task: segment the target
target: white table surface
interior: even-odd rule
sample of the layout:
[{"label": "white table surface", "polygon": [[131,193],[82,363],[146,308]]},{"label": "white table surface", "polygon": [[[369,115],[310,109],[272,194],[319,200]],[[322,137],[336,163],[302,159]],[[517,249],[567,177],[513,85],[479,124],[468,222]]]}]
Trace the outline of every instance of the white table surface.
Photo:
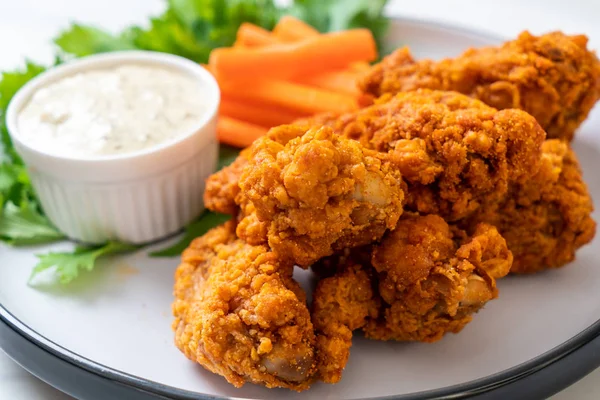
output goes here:
[{"label": "white table surface", "polygon": [[[86,23],[99,25],[112,31],[133,23],[143,23],[148,15],[159,13],[163,7],[162,0],[0,0],[0,70],[11,68],[21,64],[25,57],[48,63],[52,58],[51,38],[71,21],[75,20]],[[510,37],[525,29],[538,33],[553,30],[562,30],[569,33],[586,33],[590,38],[590,46],[600,50],[600,25],[597,21],[600,14],[600,1],[594,0],[505,0],[500,2],[493,0],[426,0],[412,1],[392,0],[388,10],[393,14],[440,21],[464,26]],[[70,398],[30,375],[0,352],[0,400],[17,399],[62,400]],[[596,370],[573,386],[553,397],[552,400],[595,400],[600,398],[600,370]]]}]

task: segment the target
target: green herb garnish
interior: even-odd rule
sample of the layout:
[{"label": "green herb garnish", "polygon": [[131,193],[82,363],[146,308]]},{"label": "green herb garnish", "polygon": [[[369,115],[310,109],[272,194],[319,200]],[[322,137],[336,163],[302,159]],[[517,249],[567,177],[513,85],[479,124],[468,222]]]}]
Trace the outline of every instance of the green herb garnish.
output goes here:
[{"label": "green herb garnish", "polygon": [[11,72],[5,72],[0,75],[0,132],[2,140],[2,160],[0,164],[0,240],[18,246],[48,243],[63,239],[64,235],[56,229],[44,215],[40,207],[21,159],[15,151],[9,136],[5,118],[8,105],[15,93],[27,82],[45,70],[42,66],[27,61],[24,69]]},{"label": "green herb garnish", "polygon": [[76,278],[82,270],[89,271],[93,270],[98,260],[104,257],[112,255],[134,251],[140,248],[139,246],[130,245],[116,242],[110,242],[104,245],[91,247],[80,246],[71,252],[52,252],[42,255],[38,255],[39,261],[33,270],[30,278],[30,282],[38,274],[49,269],[54,269],[55,274],[61,283],[65,284],[70,282]]},{"label": "green herb garnish", "polygon": [[383,10],[388,0],[296,0],[287,12],[303,20],[313,26],[321,32],[328,32],[339,31],[354,28],[367,28],[372,31],[380,49],[382,47],[382,43],[388,27],[388,19],[383,16]]},{"label": "green herb garnish", "polygon": [[117,50],[138,49],[170,53],[182,56],[198,62],[207,62],[210,53],[214,48],[233,45],[237,30],[243,22],[249,22],[271,29],[285,10],[276,7],[272,0],[167,0],[168,8],[162,15],[151,18],[149,28],[133,26],[116,35],[111,34],[94,27],[76,24],[56,38],[55,42],[64,52],[78,57],[93,54]]},{"label": "green herb garnish", "polygon": [[16,246],[31,245],[48,243],[60,240],[66,238],[63,234],[53,227],[46,217],[41,214],[32,203],[22,202],[19,207],[10,201],[4,206],[0,220],[0,236],[5,241]]}]

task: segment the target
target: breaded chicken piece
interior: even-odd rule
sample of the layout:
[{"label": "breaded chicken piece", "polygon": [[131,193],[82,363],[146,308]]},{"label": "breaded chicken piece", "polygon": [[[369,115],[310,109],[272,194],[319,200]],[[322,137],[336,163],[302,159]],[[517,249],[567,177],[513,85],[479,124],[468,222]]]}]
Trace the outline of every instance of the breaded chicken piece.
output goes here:
[{"label": "breaded chicken piece", "polygon": [[559,138],[569,141],[577,128],[585,119],[600,96],[600,64],[594,52],[587,50],[588,37],[581,35],[569,36],[557,31],[540,36],[534,36],[525,30],[516,40],[505,43],[499,47],[489,47],[468,50],[457,58],[438,61],[427,60],[415,61],[407,48],[401,48],[373,67],[359,84],[363,91],[377,97],[387,93],[393,94],[422,88],[457,91],[476,98],[497,109],[522,109],[534,116],[550,138]]},{"label": "breaded chicken piece", "polygon": [[328,264],[337,264],[338,273],[320,281],[313,297],[313,322],[317,336],[317,349],[319,374],[324,381],[332,383],[339,381],[349,354],[353,330],[362,328],[369,339],[435,342],[448,332],[458,333],[487,302],[497,297],[496,280],[508,274],[512,261],[512,255],[502,237],[494,227],[484,224],[477,225],[471,236],[460,230],[447,224],[441,217],[433,215],[423,216],[405,212],[394,231],[388,233],[378,245],[328,260]]},{"label": "breaded chicken piece", "polygon": [[484,204],[491,204],[503,198],[510,182],[521,182],[530,178],[538,170],[541,144],[545,138],[545,133],[532,116],[520,110],[496,110],[475,99],[453,92],[420,90],[379,98],[374,105],[339,117],[327,114],[296,122],[309,126],[331,126],[336,133],[358,140],[365,147],[389,154],[390,159],[398,168],[409,185],[406,208],[428,214],[438,214],[451,221],[466,217]]},{"label": "breaded chicken piece", "polygon": [[[483,205],[500,200],[506,193],[510,181],[526,181],[536,172],[539,165],[541,143],[545,137],[545,133],[533,117],[522,111],[516,110],[497,111],[481,102],[454,92],[421,90],[381,98],[372,106],[340,116],[325,114],[297,121],[294,125],[316,127],[329,126],[337,133],[360,142],[362,146],[388,155],[390,161],[401,173],[408,184],[407,208],[424,213],[438,214],[449,220],[457,220],[467,216]],[[232,183],[235,176],[228,176]]]},{"label": "breaded chicken piece", "polygon": [[240,152],[238,156],[232,164],[223,168],[210,176],[206,181],[204,196],[204,204],[207,209],[224,214],[235,215],[238,209],[235,199],[239,192],[239,187],[238,182],[243,169],[248,161],[248,157],[251,152],[249,147]]},{"label": "breaded chicken piece", "polygon": [[[348,361],[352,344],[352,332],[365,326],[370,319],[377,319],[381,305],[381,300],[377,294],[377,289],[373,287],[375,282],[372,269],[356,263],[352,260],[340,259],[336,256],[330,262],[335,262],[338,272],[332,276],[320,280],[313,295],[313,308],[312,313],[313,323],[317,333],[316,339],[318,375],[325,383],[336,383],[340,381],[342,372]],[[332,272],[324,268],[323,272]]]},{"label": "breaded chicken piece", "polygon": [[[237,215],[241,206],[243,214],[251,214],[250,210],[243,210],[248,204],[242,195],[236,202],[236,198],[240,192],[239,183],[239,179],[245,166],[248,164],[248,160],[252,153],[252,145],[241,151],[239,155],[232,164],[212,174],[206,181],[206,188],[204,194],[204,201],[206,208],[213,211],[231,215]],[[278,129],[272,129],[267,132],[266,136],[270,139],[282,145],[286,145],[288,141],[296,137],[295,135],[302,135],[305,131]],[[264,229],[264,227],[260,227],[256,224],[252,229]],[[253,225],[258,221],[252,221]]]},{"label": "breaded chicken piece", "polygon": [[236,387],[240,387],[246,382],[258,383],[269,387],[284,387],[299,391],[309,388],[315,369],[315,337],[304,293],[292,277],[293,265],[282,263],[266,246],[251,246],[236,238],[233,223],[229,222],[210,231],[205,235],[195,240],[183,254],[181,264],[176,271],[173,309],[175,320],[173,324],[176,345],[188,358],[200,364],[208,370],[223,376]]},{"label": "breaded chicken piece", "polygon": [[576,250],[591,241],[595,234],[596,225],[591,216],[593,204],[582,175],[576,155],[568,145],[558,140],[547,140],[542,146],[542,162],[539,172],[530,180],[522,184],[516,184],[511,187],[507,198],[496,206],[481,210],[463,225],[473,225],[482,221],[495,225],[506,240],[515,257],[511,273],[532,273],[542,270],[561,267],[574,260]]},{"label": "breaded chicken piece", "polygon": [[[250,242],[257,242],[261,239],[252,235],[261,229],[247,230],[246,217],[252,218],[252,225],[257,220],[266,223],[267,235],[263,238],[280,258],[291,261],[306,268],[319,259],[343,248],[364,245],[380,238],[386,230],[395,226],[401,213],[404,194],[404,185],[399,171],[392,167],[385,154],[365,149],[357,142],[337,135],[328,127],[309,129],[303,126],[285,125],[273,129],[271,135],[259,139],[252,145],[252,153],[239,181],[240,192],[236,199],[238,203],[251,202],[254,213],[243,215],[237,232],[240,237]],[[283,145],[281,140],[272,140],[273,135],[293,138]]]}]

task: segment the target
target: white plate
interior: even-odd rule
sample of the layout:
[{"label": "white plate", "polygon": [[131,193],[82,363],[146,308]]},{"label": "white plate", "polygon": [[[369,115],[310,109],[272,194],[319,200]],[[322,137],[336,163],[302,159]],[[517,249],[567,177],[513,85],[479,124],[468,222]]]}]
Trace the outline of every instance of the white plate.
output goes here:
[{"label": "white plate", "polygon": [[[149,259],[144,252],[116,259],[66,287],[30,288],[26,282],[36,259],[34,254],[50,248],[18,249],[0,246],[0,317],[12,321],[12,327],[52,345],[61,357],[100,375],[115,377],[126,384],[141,385],[159,393],[270,399],[313,399],[332,398],[351,399],[406,395],[458,385],[476,388],[483,378],[503,372],[492,379],[500,380],[513,377],[550,360],[551,355],[570,351],[582,344],[582,332],[586,331],[586,337],[599,332],[600,304],[600,272],[596,255],[600,249],[600,237],[579,251],[576,262],[564,269],[530,276],[506,278],[500,281],[500,298],[488,304],[459,335],[449,335],[436,344],[378,342],[356,337],[349,361],[341,382],[335,385],[316,384],[308,391],[299,394],[285,390],[270,390],[250,384],[238,389],[186,359],[174,346],[171,326],[172,276],[179,259]],[[391,46],[409,45],[416,56],[437,58],[457,55],[468,47],[497,43],[498,39],[437,25],[400,20],[393,23],[388,42]],[[600,165],[600,113],[597,109],[580,130],[574,145],[579,156],[592,195],[600,199],[600,176],[594,173]],[[310,285],[310,274],[300,270],[297,277],[306,286]]]}]

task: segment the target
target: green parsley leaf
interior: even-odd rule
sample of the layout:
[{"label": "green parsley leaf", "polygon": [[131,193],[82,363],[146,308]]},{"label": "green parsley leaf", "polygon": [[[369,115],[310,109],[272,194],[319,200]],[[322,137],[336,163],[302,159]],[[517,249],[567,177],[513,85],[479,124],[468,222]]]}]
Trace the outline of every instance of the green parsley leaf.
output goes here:
[{"label": "green parsley leaf", "polygon": [[232,216],[212,212],[210,211],[205,211],[201,217],[186,227],[184,235],[180,241],[172,246],[165,249],[150,253],[150,257],[169,257],[180,256],[181,254],[189,245],[194,239],[203,235],[211,229],[229,220]]},{"label": "green parsley leaf", "polygon": [[[7,201],[15,204],[16,206],[28,201],[35,202],[35,197],[24,167],[16,164],[2,163],[4,164],[0,164],[0,193],[2,196],[3,200],[0,204],[0,212]],[[3,218],[2,213],[0,213],[0,220]]]},{"label": "green parsley leaf", "polygon": [[44,271],[53,268],[57,277],[62,284],[66,284],[77,278],[81,270],[90,271],[95,267],[98,259],[112,255],[133,251],[139,247],[131,245],[115,242],[110,242],[102,246],[90,247],[78,247],[72,252],[52,252],[42,255],[38,255],[39,261],[33,270],[30,279],[30,283],[35,276]]},{"label": "green parsley leaf", "polygon": [[10,101],[17,91],[30,80],[45,70],[43,66],[27,61],[24,69],[11,72],[6,72],[0,73],[0,134],[3,147],[3,156],[13,163],[22,165],[22,161],[18,155],[14,150],[6,125],[5,116]]},{"label": "green parsley leaf", "polygon": [[209,53],[213,49],[197,41],[192,32],[180,23],[170,9],[161,16],[150,20],[150,29],[143,29],[139,27],[133,27],[126,31],[123,36],[127,37],[134,43],[137,48],[147,50],[175,54],[192,60],[198,62],[207,62]]},{"label": "green parsley leaf", "polygon": [[271,29],[282,14],[283,10],[277,7],[273,0],[168,0],[169,8],[176,16],[184,27],[192,32],[197,41],[212,49],[213,48],[232,45],[236,38],[237,30],[242,23],[247,22],[256,24],[267,29]]},{"label": "green parsley leaf", "polygon": [[16,246],[42,244],[64,239],[64,235],[55,228],[53,226],[47,218],[39,213],[35,205],[29,202],[23,202],[20,207],[11,202],[7,202],[0,218],[0,237],[5,241]]},{"label": "green parsley leaf", "polygon": [[11,72],[6,72],[0,73],[0,112],[4,113],[10,101],[16,92],[31,79],[45,71],[46,68],[37,64],[27,61],[24,69]]},{"label": "green parsley leaf", "polygon": [[388,0],[295,0],[289,12],[313,26],[321,32],[331,32],[354,28],[366,28],[372,31],[380,49],[381,49],[383,40],[388,27],[388,19],[383,16],[383,10]]},{"label": "green parsley leaf", "polygon": [[11,191],[14,186],[18,184],[18,177],[17,170],[14,166],[7,163],[0,164],[0,193],[5,195]]},{"label": "green parsley leaf", "polygon": [[112,35],[97,28],[74,24],[54,41],[65,53],[80,56],[115,50],[125,50],[134,48],[175,54],[199,62],[207,63],[210,52],[216,47],[229,46],[234,43],[238,27],[244,22],[251,22],[270,29],[281,14],[281,10],[277,8],[272,0],[169,0],[167,10],[161,15],[151,18],[149,28],[134,26],[117,35]]},{"label": "green parsley leaf", "polygon": [[122,36],[116,36],[97,28],[77,24],[73,24],[70,29],[61,33],[54,41],[61,49],[67,53],[80,57],[95,54],[113,51],[126,50],[131,50],[137,48],[128,38]]}]

